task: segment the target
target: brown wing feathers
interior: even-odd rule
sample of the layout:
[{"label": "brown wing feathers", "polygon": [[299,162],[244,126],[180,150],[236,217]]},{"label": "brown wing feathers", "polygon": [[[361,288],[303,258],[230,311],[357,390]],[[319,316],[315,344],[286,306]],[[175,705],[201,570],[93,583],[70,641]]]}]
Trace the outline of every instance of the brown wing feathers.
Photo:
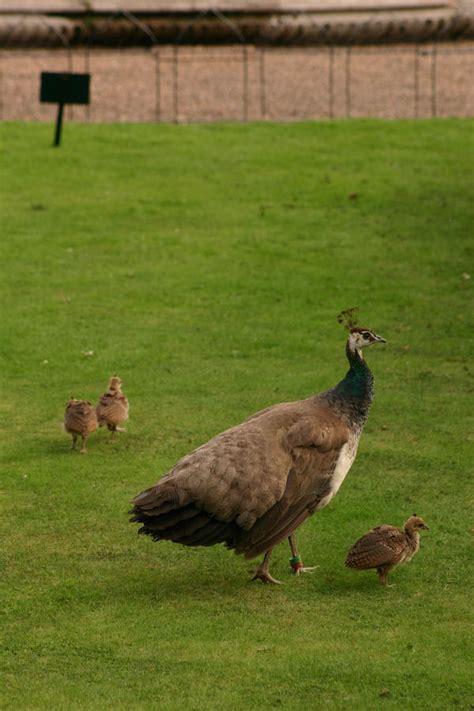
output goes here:
[{"label": "brown wing feathers", "polygon": [[95,411],[90,402],[86,400],[77,400],[73,398],[66,404],[64,420],[64,427],[67,432],[86,436],[90,433],[95,431],[97,427],[97,420]]},{"label": "brown wing feathers", "polygon": [[376,568],[383,565],[394,564],[398,561],[404,550],[405,544],[405,538],[403,532],[395,527],[387,525],[383,525],[373,529],[357,541],[349,552],[346,561],[346,565],[351,568],[364,569]]},{"label": "brown wing feathers", "polygon": [[[327,480],[334,468],[340,448],[348,439],[348,429],[310,401],[275,406],[259,413],[240,425],[224,432],[179,461],[172,471],[154,486],[135,498],[132,521],[143,523],[140,531],[157,539],[167,539],[187,545],[210,545],[221,542],[250,558],[269,548],[290,534],[317,506],[318,496],[327,486]],[[324,416],[324,427],[317,427],[317,420]],[[303,416],[302,427],[297,421]]]},{"label": "brown wing feathers", "polygon": [[100,399],[97,405],[97,416],[100,424],[107,424],[118,425],[128,418],[128,404],[123,396],[108,394],[104,394]]},{"label": "brown wing feathers", "polygon": [[177,497],[168,498],[165,494],[164,500],[158,503],[155,496],[154,502],[149,499],[138,507],[137,501],[138,497],[134,500],[135,504],[132,521],[144,524],[139,532],[150,535],[156,540],[170,540],[192,546],[197,545],[211,545],[215,543],[224,541],[226,537],[232,534],[232,527],[227,523],[215,520],[207,513],[200,510],[191,504],[180,506]]},{"label": "brown wing feathers", "polygon": [[100,426],[106,425],[110,428],[115,428],[123,422],[128,419],[129,404],[127,398],[121,390],[121,379],[114,375],[109,382],[108,390],[100,397],[96,407],[97,418]]},{"label": "brown wing feathers", "polygon": [[244,553],[246,558],[252,558],[270,549],[282,540],[292,534],[293,532],[310,514],[308,506],[309,500],[298,503],[288,509],[285,513],[272,528],[267,528],[265,519],[260,520],[256,525],[261,521],[262,525],[258,528],[262,535],[256,541],[253,536],[241,536],[236,548],[236,553]]}]

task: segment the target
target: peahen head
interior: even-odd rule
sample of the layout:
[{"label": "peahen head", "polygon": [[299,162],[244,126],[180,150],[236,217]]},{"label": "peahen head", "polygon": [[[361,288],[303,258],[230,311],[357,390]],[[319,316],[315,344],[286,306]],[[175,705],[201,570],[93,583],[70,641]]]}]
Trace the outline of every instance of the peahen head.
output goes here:
[{"label": "peahen head", "polygon": [[376,343],[386,343],[385,339],[373,332],[367,329],[357,327],[353,327],[350,331],[348,342],[349,349],[351,352],[360,351],[365,348]]}]

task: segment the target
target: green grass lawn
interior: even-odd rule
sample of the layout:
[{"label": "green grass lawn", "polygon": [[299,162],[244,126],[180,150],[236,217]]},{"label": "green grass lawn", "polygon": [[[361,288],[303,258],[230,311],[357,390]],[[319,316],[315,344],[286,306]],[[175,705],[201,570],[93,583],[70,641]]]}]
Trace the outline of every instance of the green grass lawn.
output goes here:
[{"label": "green grass lawn", "polygon": [[[469,514],[473,377],[473,121],[428,122],[342,122],[289,125],[119,126],[65,124],[62,148],[51,148],[53,129],[47,125],[3,124],[1,248],[3,479],[3,708],[266,709],[469,709],[473,699],[470,686],[470,527]],[[344,330],[335,321],[339,310],[359,305],[362,324],[386,337],[388,343],[367,353],[375,378],[375,400],[355,463],[336,500],[300,528],[298,539],[305,564],[319,566],[315,574],[292,578],[287,544],[275,550],[272,573],[286,585],[270,587],[250,582],[249,563],[222,548],[191,549],[138,537],[127,516],[130,498],[156,480],[182,455],[265,405],[304,397],[332,386],[345,374]],[[348,547],[371,526],[385,522],[399,525],[416,510],[430,526],[415,561],[391,574],[392,588],[379,588],[375,574],[350,571],[343,564]],[[91,437],[86,457],[72,451],[62,428],[64,404],[71,395],[95,401],[114,372],[121,376],[132,407],[128,431],[112,444],[103,430]]]}]

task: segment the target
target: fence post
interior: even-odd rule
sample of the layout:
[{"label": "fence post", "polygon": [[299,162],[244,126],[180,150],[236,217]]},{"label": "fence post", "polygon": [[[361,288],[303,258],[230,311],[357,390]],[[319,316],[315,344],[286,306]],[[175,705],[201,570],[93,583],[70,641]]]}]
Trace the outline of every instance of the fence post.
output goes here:
[{"label": "fence post", "polygon": [[175,44],[173,48],[173,91],[174,113],[174,123],[178,123],[178,46]]},{"label": "fence post", "polygon": [[419,49],[418,45],[415,45],[414,52],[414,112],[415,118],[419,118]]},{"label": "fence post", "polygon": [[[71,46],[69,44],[68,49],[68,71],[69,73],[73,73],[73,50]],[[73,120],[74,116],[74,108],[73,104],[69,104],[66,108],[68,115],[69,120]]]},{"label": "fence post", "polygon": [[4,116],[4,94],[3,71],[3,52],[0,51],[0,120],[3,120]]},{"label": "fence post", "polygon": [[265,74],[265,59],[264,48],[262,47],[260,48],[259,61],[260,95],[260,104],[261,118],[264,119],[266,118],[266,97]]},{"label": "fence post", "polygon": [[160,54],[160,50],[156,49],[154,54],[155,62],[155,94],[156,98],[155,105],[155,121],[160,123],[161,119],[161,71]]},{"label": "fence post", "polygon": [[431,103],[432,117],[437,117],[437,47],[438,46],[434,45],[432,51],[431,74]]},{"label": "fence post", "polygon": [[349,118],[351,117],[351,57],[351,48],[349,45],[346,50],[345,76],[345,87],[346,109],[346,117]]},{"label": "fence post", "polygon": [[249,91],[248,84],[248,49],[246,45],[242,45],[243,51],[243,121],[246,122],[248,121],[248,95]]},{"label": "fence post", "polygon": [[[85,72],[90,75],[90,62],[89,45],[86,45],[85,49],[84,64],[85,68]],[[90,122],[91,120],[91,113],[90,108],[91,102],[89,102],[86,106],[86,113],[87,121]]]},{"label": "fence post", "polygon": [[328,112],[329,118],[334,119],[334,48],[332,45],[329,49],[328,57],[329,61],[328,72],[329,72],[328,79]]}]

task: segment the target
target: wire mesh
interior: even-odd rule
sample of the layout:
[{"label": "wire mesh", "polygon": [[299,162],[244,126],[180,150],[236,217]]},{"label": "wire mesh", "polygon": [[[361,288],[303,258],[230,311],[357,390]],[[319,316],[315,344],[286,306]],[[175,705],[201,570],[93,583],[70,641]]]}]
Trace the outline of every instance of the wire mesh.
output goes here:
[{"label": "wire mesh", "polygon": [[412,118],[474,116],[474,41],[419,45],[299,47],[259,47],[243,43],[221,46],[159,45],[151,39],[148,47],[106,49],[93,46],[46,49],[3,49],[0,54],[0,120],[53,120],[55,108],[39,104],[39,79],[41,71],[85,71],[91,73],[91,105],[68,107],[68,117],[78,121],[145,122],[177,122],[273,120],[280,121],[323,119],[351,117]]}]

